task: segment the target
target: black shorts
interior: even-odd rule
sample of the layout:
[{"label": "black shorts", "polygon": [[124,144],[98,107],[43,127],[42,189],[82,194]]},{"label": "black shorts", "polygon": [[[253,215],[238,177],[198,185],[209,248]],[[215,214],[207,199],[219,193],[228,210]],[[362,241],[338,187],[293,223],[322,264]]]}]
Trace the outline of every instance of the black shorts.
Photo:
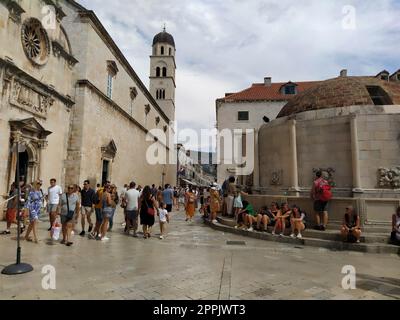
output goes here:
[{"label": "black shorts", "polygon": [[174,205],[170,204],[167,204],[166,207],[167,212],[170,213],[172,212],[172,206]]},{"label": "black shorts", "polygon": [[314,211],[319,212],[323,212],[327,211],[327,208],[328,202],[318,200],[314,202]]}]

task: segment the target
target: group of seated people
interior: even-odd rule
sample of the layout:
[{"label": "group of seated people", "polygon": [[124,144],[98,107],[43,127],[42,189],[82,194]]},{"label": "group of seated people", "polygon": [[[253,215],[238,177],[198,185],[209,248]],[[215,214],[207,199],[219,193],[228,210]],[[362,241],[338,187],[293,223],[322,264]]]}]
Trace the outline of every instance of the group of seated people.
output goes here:
[{"label": "group of seated people", "polygon": [[[268,227],[273,227],[272,235],[278,234],[283,237],[286,229],[291,229],[291,237],[301,239],[302,233],[306,228],[306,213],[296,205],[290,207],[287,202],[281,205],[274,201],[269,208],[264,206],[257,212],[248,201],[243,201],[243,209],[237,211],[235,215],[236,220],[236,224],[235,228],[243,228],[250,232],[255,230],[268,232]],[[360,243],[361,235],[361,219],[354,207],[348,206],[344,215],[341,230],[341,235],[344,242],[356,243]],[[400,206],[394,216],[393,214],[391,243],[400,245]]]},{"label": "group of seated people", "polygon": [[270,207],[262,207],[257,213],[248,201],[243,201],[243,209],[236,213],[236,218],[237,224],[235,228],[247,228],[248,231],[254,231],[253,225],[256,225],[255,230],[262,231],[267,231],[269,226],[273,227],[272,235],[280,234],[278,235],[283,236],[286,228],[291,228],[291,237],[301,239],[302,237],[301,232],[306,229],[306,213],[297,206],[295,205],[291,207],[286,203],[280,205],[276,202],[273,202]]}]

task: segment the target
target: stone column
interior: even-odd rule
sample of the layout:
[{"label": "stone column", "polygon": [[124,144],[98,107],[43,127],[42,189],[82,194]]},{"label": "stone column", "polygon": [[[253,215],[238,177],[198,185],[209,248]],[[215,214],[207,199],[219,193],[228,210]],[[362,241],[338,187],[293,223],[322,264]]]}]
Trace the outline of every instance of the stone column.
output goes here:
[{"label": "stone column", "polygon": [[47,147],[48,146],[48,142],[47,141],[43,139],[38,142],[38,163],[39,161],[38,167],[37,178],[43,180],[44,177],[42,175],[45,171],[44,172],[45,167],[44,162],[44,151]]},{"label": "stone column", "polygon": [[296,128],[296,123],[298,122],[294,119],[289,121],[290,131],[290,145],[292,153],[291,158],[291,187],[289,191],[295,195],[295,196],[299,196],[299,191],[298,170],[297,145]]},{"label": "stone column", "polygon": [[258,140],[259,134],[259,130],[257,129],[255,129],[254,134],[254,148],[255,146],[254,153],[254,175],[253,188],[257,190],[259,190],[260,186],[259,164],[259,144]]},{"label": "stone column", "polygon": [[9,172],[8,182],[7,191],[11,184],[11,183],[15,181],[16,170],[17,162],[17,157],[16,142],[20,142],[22,137],[21,133],[16,131],[12,131],[11,134],[11,148],[10,152],[11,158]]},{"label": "stone column", "polygon": [[352,156],[352,160],[353,182],[353,193],[362,193],[361,182],[360,170],[359,157],[359,144],[358,137],[357,120],[357,116],[355,115],[351,115],[350,121],[351,129],[351,140]]}]

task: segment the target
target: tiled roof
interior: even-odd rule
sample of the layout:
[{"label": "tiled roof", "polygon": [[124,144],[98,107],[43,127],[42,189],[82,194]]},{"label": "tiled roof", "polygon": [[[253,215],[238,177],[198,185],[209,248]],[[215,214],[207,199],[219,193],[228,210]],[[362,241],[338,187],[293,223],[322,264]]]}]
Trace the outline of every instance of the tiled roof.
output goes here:
[{"label": "tiled roof", "polygon": [[309,90],[298,95],[287,103],[278,115],[278,118],[287,116],[305,111],[332,108],[337,108],[356,105],[375,105],[368,90],[368,87],[375,87],[383,89],[381,94],[385,96],[388,104],[400,105],[400,82],[383,80],[373,77],[340,77],[338,78],[330,79],[322,82]]},{"label": "tiled roof", "polygon": [[[287,101],[291,99],[297,95],[286,95],[281,93],[281,87],[292,82],[288,82],[284,83],[281,83],[273,83],[269,86],[267,86],[263,83],[255,83],[249,88],[237,93],[230,94],[223,98],[219,99],[219,101],[226,102],[251,101]],[[300,93],[321,83],[317,81],[311,81],[309,82],[301,82],[291,83],[296,85],[297,93]]]}]

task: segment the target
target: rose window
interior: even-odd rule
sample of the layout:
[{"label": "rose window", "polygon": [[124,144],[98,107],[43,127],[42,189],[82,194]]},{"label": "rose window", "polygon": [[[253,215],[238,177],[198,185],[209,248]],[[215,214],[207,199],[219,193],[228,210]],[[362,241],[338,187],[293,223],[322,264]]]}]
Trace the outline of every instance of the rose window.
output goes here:
[{"label": "rose window", "polygon": [[35,19],[29,19],[23,24],[22,31],[22,42],[25,53],[29,60],[31,60],[34,64],[39,65],[43,65],[47,62],[50,50],[48,37],[46,32],[39,21]]}]

